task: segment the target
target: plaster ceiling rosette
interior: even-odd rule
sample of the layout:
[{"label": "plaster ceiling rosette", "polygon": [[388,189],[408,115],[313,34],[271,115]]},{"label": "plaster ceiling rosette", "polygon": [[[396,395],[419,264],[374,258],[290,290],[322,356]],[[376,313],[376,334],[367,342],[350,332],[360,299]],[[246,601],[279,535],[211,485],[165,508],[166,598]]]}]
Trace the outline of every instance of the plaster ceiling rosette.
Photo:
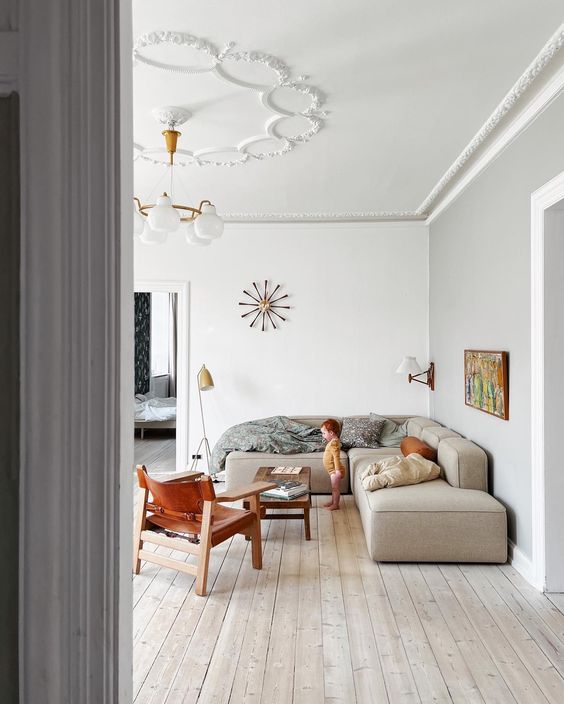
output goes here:
[{"label": "plaster ceiling rosette", "polygon": [[[168,116],[173,123],[176,110],[185,113],[181,123],[193,115],[196,148],[185,148],[192,144],[190,131],[177,151],[175,162],[179,167],[188,165],[233,167],[254,160],[267,159],[284,155],[316,135],[323,126],[327,113],[322,110],[325,95],[317,88],[305,82],[308,77],[301,75],[294,78],[289,67],[277,57],[257,51],[236,51],[234,42],[230,42],[221,50],[210,42],[187,33],[170,31],[153,31],[140,36],[135,43],[133,51],[134,67],[147,67],[151,70],[175,75],[171,94],[170,76],[166,81],[168,96],[156,89],[147,99],[166,98],[176,106],[148,110],[164,125]],[[152,123],[156,140],[152,144],[141,139],[134,144],[134,158],[157,164],[167,164],[169,158],[165,149],[156,138],[160,136]],[[230,130],[225,128],[226,115],[231,118]],[[146,125],[139,130],[147,135],[150,130]],[[200,113],[202,123],[198,132],[197,118]],[[217,120],[212,111],[217,106]],[[203,109],[208,110],[205,121]]]}]

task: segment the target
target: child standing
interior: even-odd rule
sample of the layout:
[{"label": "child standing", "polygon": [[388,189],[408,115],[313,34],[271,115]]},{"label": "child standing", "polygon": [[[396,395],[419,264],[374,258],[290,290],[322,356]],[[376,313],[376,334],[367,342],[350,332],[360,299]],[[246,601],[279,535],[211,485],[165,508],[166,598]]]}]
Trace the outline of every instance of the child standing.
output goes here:
[{"label": "child standing", "polygon": [[329,510],[338,510],[340,501],[340,481],[345,475],[345,467],[341,464],[340,453],[341,444],[339,439],[340,431],[339,423],[333,419],[327,419],[321,426],[321,433],[323,438],[327,443],[324,453],[323,460],[323,464],[326,470],[330,475],[332,491],[332,500],[323,506]]}]

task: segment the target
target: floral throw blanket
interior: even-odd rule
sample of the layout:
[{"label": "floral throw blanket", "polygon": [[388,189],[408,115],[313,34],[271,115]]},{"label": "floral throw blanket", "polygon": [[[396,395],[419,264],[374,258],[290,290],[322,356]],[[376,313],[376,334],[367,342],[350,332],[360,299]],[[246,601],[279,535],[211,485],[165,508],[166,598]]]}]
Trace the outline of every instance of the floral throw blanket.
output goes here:
[{"label": "floral throw blanket", "polygon": [[224,433],[213,448],[211,462],[211,472],[218,472],[224,469],[227,455],[232,451],[247,451],[266,452],[283,454],[304,453],[324,450],[325,444],[322,438],[320,429],[296,422],[285,416],[275,416],[268,418],[254,420],[231,427]]}]

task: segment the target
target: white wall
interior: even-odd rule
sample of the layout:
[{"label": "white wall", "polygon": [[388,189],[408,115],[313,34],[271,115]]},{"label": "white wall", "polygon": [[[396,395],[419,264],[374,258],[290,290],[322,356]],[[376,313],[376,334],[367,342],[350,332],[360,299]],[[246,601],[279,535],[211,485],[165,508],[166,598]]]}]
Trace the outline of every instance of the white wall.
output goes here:
[{"label": "white wall", "polygon": [[[442,380],[432,398],[432,413],[435,418],[474,440],[489,453],[491,490],[508,508],[509,535],[522,555],[530,557],[532,540],[531,512],[530,339],[530,195],[564,169],[564,95],[559,98],[517,139],[494,161],[430,227],[430,350]],[[504,421],[464,405],[463,352],[465,348],[509,351],[509,421]]]},{"label": "white wall", "polygon": [[[207,248],[192,247],[176,234],[164,245],[152,247],[135,243],[135,278],[146,280],[187,280],[190,287],[189,333],[190,396],[189,451],[192,455],[202,434],[194,376],[203,362],[213,373],[215,389],[203,395],[207,431],[212,445],[229,426],[254,418],[280,414],[361,414],[370,412],[428,414],[428,391],[420,385],[408,384],[406,378],[393,373],[405,354],[415,354],[422,365],[426,362],[428,323],[428,232],[422,223],[391,224],[383,223],[227,226],[224,236]],[[243,308],[237,303],[246,299],[243,290],[266,278],[289,294],[288,320],[277,331],[253,329],[240,316]]]}]

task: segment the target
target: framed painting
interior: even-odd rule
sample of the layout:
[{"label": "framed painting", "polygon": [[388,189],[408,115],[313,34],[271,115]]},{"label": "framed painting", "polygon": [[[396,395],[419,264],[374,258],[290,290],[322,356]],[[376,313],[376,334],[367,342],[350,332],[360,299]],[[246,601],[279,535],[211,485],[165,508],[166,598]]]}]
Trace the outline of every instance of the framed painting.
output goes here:
[{"label": "framed painting", "polygon": [[505,420],[509,419],[508,406],[509,399],[508,388],[508,372],[507,351],[464,350],[465,404]]}]

